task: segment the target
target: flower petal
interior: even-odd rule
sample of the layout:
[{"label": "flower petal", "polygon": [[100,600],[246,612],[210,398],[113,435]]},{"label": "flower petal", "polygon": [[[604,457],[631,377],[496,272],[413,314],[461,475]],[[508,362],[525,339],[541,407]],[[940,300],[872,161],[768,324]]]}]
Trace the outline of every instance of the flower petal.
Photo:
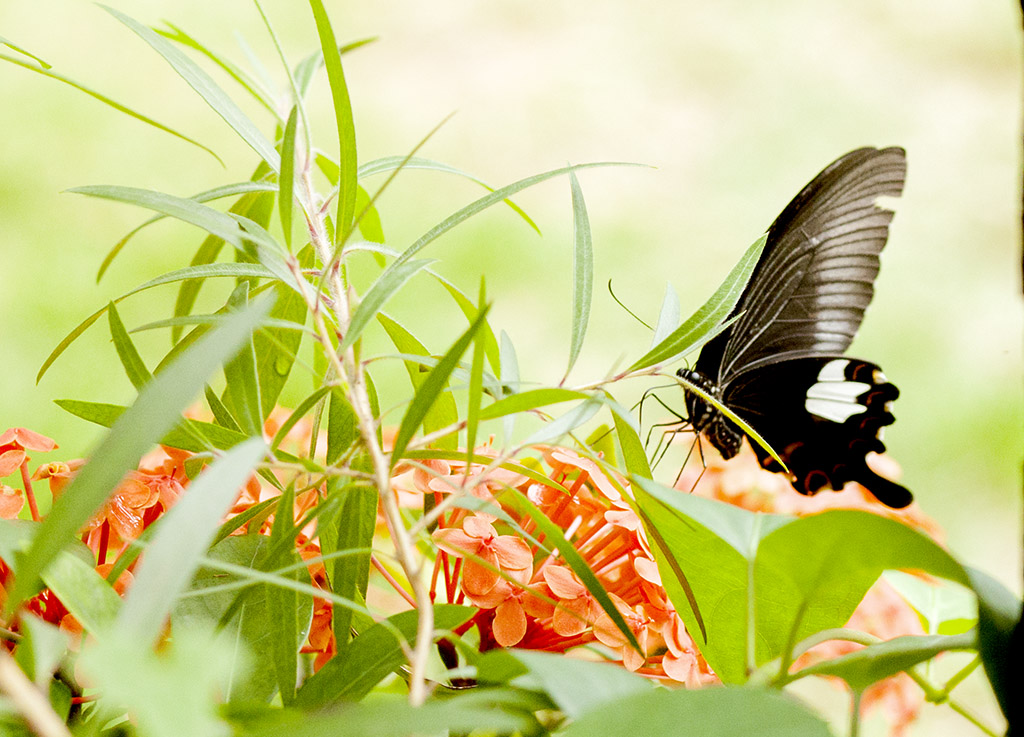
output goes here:
[{"label": "flower petal", "polygon": [[517,600],[508,600],[497,607],[492,625],[492,632],[497,643],[504,647],[510,647],[518,644],[526,633],[527,621],[522,605]]},{"label": "flower petal", "polygon": [[456,528],[441,528],[434,531],[432,538],[440,549],[452,555],[459,557],[464,557],[468,555],[475,555],[482,543],[479,539],[468,535],[464,532]]},{"label": "flower petal", "polygon": [[13,448],[0,454],[0,477],[5,477],[15,472],[26,459],[26,455],[24,451],[17,448]]},{"label": "flower petal", "polygon": [[58,447],[55,441],[45,436],[22,427],[18,427],[9,429],[0,436],[0,446],[6,445],[10,444],[23,449],[45,452],[51,451]]},{"label": "flower petal", "polygon": [[571,570],[562,566],[550,565],[543,568],[542,574],[546,582],[555,596],[561,599],[574,599],[586,593],[586,589]]},{"label": "flower petal", "polygon": [[23,507],[25,502],[21,490],[4,484],[0,484],[0,518],[7,519],[15,519],[18,515]]},{"label": "flower petal", "polygon": [[467,558],[463,567],[462,586],[467,595],[478,596],[486,594],[494,588],[500,579],[500,575],[497,569],[497,561],[493,552],[485,547],[481,547],[477,558]]},{"label": "flower petal", "polygon": [[533,553],[525,541],[516,535],[500,535],[494,540],[493,547],[498,561],[503,569],[525,569],[532,566],[533,560]]},{"label": "flower petal", "polygon": [[497,533],[493,526],[487,518],[479,515],[475,515],[466,518],[463,524],[463,529],[465,533],[473,537],[486,541],[497,537]]}]

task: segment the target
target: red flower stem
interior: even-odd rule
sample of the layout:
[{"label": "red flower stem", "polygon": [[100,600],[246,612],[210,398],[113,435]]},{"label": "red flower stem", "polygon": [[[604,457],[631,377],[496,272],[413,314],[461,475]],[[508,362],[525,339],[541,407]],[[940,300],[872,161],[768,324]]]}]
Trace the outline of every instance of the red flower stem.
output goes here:
[{"label": "red flower stem", "polygon": [[416,601],[399,583],[376,558],[375,556],[371,555],[371,562],[378,571],[385,579],[411,606],[416,607]]},{"label": "red flower stem", "polygon": [[457,584],[461,571],[463,560],[461,557],[456,560],[452,570],[449,589],[448,592],[448,599],[450,603],[456,603],[455,600],[458,591]]},{"label": "red flower stem", "polygon": [[432,604],[436,599],[436,586],[441,567],[441,557],[440,555],[435,559],[432,573],[429,596]]},{"label": "red flower stem", "polygon": [[22,462],[20,468],[26,499],[27,499],[31,515],[33,521],[39,522],[41,519],[28,471],[28,460],[26,456],[26,460]]},{"label": "red flower stem", "polygon": [[105,564],[109,541],[110,526],[108,521],[104,521],[101,527],[101,533],[99,545],[99,549],[97,555],[98,565],[102,565]]}]

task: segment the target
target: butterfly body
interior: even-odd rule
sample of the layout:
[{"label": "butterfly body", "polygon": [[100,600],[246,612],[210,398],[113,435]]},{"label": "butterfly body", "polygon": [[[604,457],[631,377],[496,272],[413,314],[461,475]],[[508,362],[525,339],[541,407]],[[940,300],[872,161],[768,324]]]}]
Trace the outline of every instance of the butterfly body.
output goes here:
[{"label": "butterfly body", "polygon": [[[885,504],[898,508],[911,503],[910,491],[870,470],[865,459],[868,453],[883,452],[882,428],[894,421],[890,405],[899,393],[875,364],[843,355],[857,331],[873,294],[873,284],[893,213],[875,204],[880,196],[897,196],[902,192],[906,167],[903,149],[864,149],[849,152],[825,169],[804,188],[771,226],[763,253],[734,310],[735,322],[705,345],[693,369],[679,370],[679,375],[726,406],[755,430],[779,455],[789,469],[794,489],[810,495],[827,486],[838,491],[849,481],[861,483]],[[686,392],[687,411],[695,430],[703,433],[727,460],[738,453],[744,434],[740,427],[694,392]],[[773,472],[784,470],[766,450],[752,442],[761,464]]]}]

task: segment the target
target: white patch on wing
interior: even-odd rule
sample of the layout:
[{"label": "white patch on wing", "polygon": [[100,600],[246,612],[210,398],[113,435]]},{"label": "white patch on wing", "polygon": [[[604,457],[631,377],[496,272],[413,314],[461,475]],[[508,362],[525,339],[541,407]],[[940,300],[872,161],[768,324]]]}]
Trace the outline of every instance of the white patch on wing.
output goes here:
[{"label": "white patch on wing", "polygon": [[818,382],[812,385],[806,393],[805,408],[809,413],[837,423],[843,423],[854,415],[866,411],[866,407],[857,402],[857,398],[872,387],[869,383],[846,381],[845,371],[849,361],[845,359],[836,359],[824,365],[818,375]]}]

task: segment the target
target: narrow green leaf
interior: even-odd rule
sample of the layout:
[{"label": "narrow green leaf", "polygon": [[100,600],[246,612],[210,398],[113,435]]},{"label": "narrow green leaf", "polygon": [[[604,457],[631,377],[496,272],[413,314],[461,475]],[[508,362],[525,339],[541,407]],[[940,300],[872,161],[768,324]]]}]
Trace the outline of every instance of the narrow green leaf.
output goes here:
[{"label": "narrow green leaf", "polygon": [[652,479],[653,475],[641,440],[633,424],[624,416],[617,412],[613,412],[615,427],[621,450],[624,464],[626,469],[631,476]]},{"label": "narrow green leaf", "polygon": [[525,446],[555,442],[582,425],[589,420],[600,410],[602,403],[599,399],[588,397],[588,399],[554,420],[546,424],[521,443]]},{"label": "narrow green leaf", "polygon": [[340,148],[340,170],[337,212],[335,223],[335,239],[340,243],[347,235],[353,219],[356,195],[357,176],[356,137],[350,98],[344,74],[339,48],[322,0],[309,0],[316,24],[332,96]]},{"label": "narrow green leaf", "polygon": [[51,69],[53,66],[41,58],[35,55],[23,48],[15,44],[8,39],[0,35],[0,45],[6,46],[11,49],[34,60],[44,69]]},{"label": "narrow green leaf", "polygon": [[328,414],[328,444],[325,461],[328,466],[334,465],[345,451],[349,449],[359,436],[357,420],[354,410],[340,389],[335,388],[331,393]]},{"label": "narrow green leaf", "polygon": [[[359,232],[366,240],[377,243],[385,243],[385,237],[379,213],[367,192],[362,186],[358,186],[355,207],[355,211],[359,214],[358,225]],[[383,267],[385,263],[382,257],[377,256],[379,265]]]},{"label": "narrow green leaf", "polygon": [[130,17],[112,8],[101,4],[104,9],[137,34],[162,56],[172,67],[207,103],[275,172],[280,169],[280,158],[273,146],[253,123],[216,83],[212,78],[184,54],[153,30]]},{"label": "narrow green leaf", "polygon": [[277,278],[294,287],[296,279],[283,263],[280,246],[267,234],[250,228],[243,229],[237,220],[229,215],[192,200],[150,190],[128,187],[100,185],[74,188],[67,191],[136,205],[156,211],[194,225],[234,246],[238,251],[247,256],[253,256]]},{"label": "narrow green leaf", "polygon": [[727,317],[739,299],[759,259],[767,238],[766,234],[750,246],[711,298],[694,314],[630,367],[628,371],[637,371],[660,363],[664,363],[680,355],[690,352],[712,336],[711,331]]},{"label": "narrow green leaf", "polygon": [[[257,181],[250,181],[236,184],[226,185],[202,192],[189,198],[197,202],[207,202],[226,197],[254,192],[276,192],[278,188],[274,184]],[[150,218],[129,232],[118,241],[106,255],[97,273],[96,282],[100,281],[116,257],[136,234],[146,227],[167,218],[166,215],[161,214]]]},{"label": "narrow green leaf", "polygon": [[565,374],[569,374],[579,356],[588,326],[593,288],[593,258],[591,229],[583,194],[574,170],[570,171],[569,176],[572,198],[574,232],[572,322],[568,363]]},{"label": "narrow green leaf", "polygon": [[114,302],[110,302],[107,309],[111,336],[119,357],[129,379],[136,390],[140,390],[152,377],[125,328],[116,309]]},{"label": "narrow green leaf", "polygon": [[114,626],[121,635],[137,643],[152,643],[159,635],[176,599],[185,589],[199,565],[199,560],[213,541],[223,518],[233,503],[237,494],[267,450],[262,438],[251,438],[230,451],[203,471],[189,486],[182,498],[158,522],[159,527],[135,575],[134,583],[126,595],[122,609]]},{"label": "narrow green leaf", "polygon": [[[478,184],[490,192],[495,192],[494,188],[475,176],[450,165],[430,159],[419,157],[390,156],[374,160],[359,167],[358,174],[359,179],[394,170],[400,166],[405,169],[421,169],[432,170],[452,174],[466,178]],[[540,235],[540,229],[524,210],[509,199],[503,201],[515,212],[536,232]]]},{"label": "narrow green leaf", "polygon": [[339,347],[339,353],[347,350],[361,335],[366,326],[377,314],[388,300],[410,279],[418,272],[436,260],[432,259],[423,259],[402,264],[398,269],[386,269],[367,291],[352,317],[348,328]]},{"label": "narrow green leaf", "polygon": [[[279,693],[284,705],[288,706],[294,701],[297,683],[299,626],[298,617],[298,595],[295,590],[269,586],[265,588],[268,616],[271,631],[270,646]],[[289,485],[279,498],[271,531],[271,545],[275,548],[288,546],[289,550],[294,549],[296,529],[293,517],[295,498],[293,485]],[[267,568],[277,562],[268,560]]]},{"label": "narrow green leaf", "polygon": [[220,399],[208,384],[204,389],[204,395],[216,423],[228,429],[238,433],[244,435],[242,429],[228,408]]},{"label": "narrow green leaf", "polygon": [[[338,515],[331,523],[336,534],[332,536],[332,546],[324,552],[355,551],[365,551],[338,558],[327,566],[332,589],[339,596],[356,601],[366,601],[371,560],[371,550],[377,522],[378,494],[374,488],[363,485],[347,485],[340,490],[341,502]],[[333,628],[339,652],[346,648],[349,642],[354,613],[352,609],[340,606],[332,606]],[[369,464],[362,461],[361,465],[368,469]]]},{"label": "narrow green leaf", "polygon": [[300,420],[319,402],[331,391],[331,387],[327,386],[318,389],[299,403],[282,425],[278,429],[271,443],[271,449],[275,451],[285,438],[288,433],[295,425]]},{"label": "narrow green leaf", "polygon": [[258,83],[240,68],[215,52],[179,27],[169,22],[164,21],[170,30],[154,29],[160,35],[184,46],[194,49],[208,58],[227,73],[234,80],[245,89],[265,108],[276,117],[279,117],[273,97]]},{"label": "narrow green leaf", "polygon": [[519,515],[528,515],[544,538],[546,543],[556,548],[564,561],[598,602],[602,609],[612,620],[621,633],[626,637],[633,648],[642,653],[643,649],[639,645],[632,631],[587,562],[573,545],[571,540],[566,539],[565,532],[553,522],[522,493],[518,489],[511,488],[501,494],[501,501],[512,506]]},{"label": "narrow green leaf", "polygon": [[[322,707],[341,701],[359,701],[382,679],[406,662],[405,654],[393,631],[397,629],[407,642],[415,639],[419,613],[412,609],[387,618],[387,625],[377,623],[362,633],[348,646],[344,658],[335,658],[329,661],[313,676],[304,683],[298,694],[296,705],[308,710]],[[453,629],[469,619],[476,611],[471,607],[448,605],[434,605],[434,620],[436,629],[448,630]]]},{"label": "narrow green leaf", "polygon": [[[423,421],[424,431],[428,433],[442,429],[456,422],[458,418],[457,404],[453,395],[449,390],[449,384],[445,383],[440,394],[428,411]],[[425,346],[404,327],[384,314],[380,312],[377,317],[395,346],[402,353],[428,357],[429,353]],[[413,390],[419,390],[427,375],[427,369],[423,363],[406,360],[404,362]],[[440,449],[455,450],[458,446],[458,438],[454,434],[439,439],[434,445]]]},{"label": "narrow green leaf", "polygon": [[[262,421],[260,389],[256,365],[256,357],[252,338],[224,365],[225,385],[223,400],[242,429],[249,436],[257,436],[262,434]],[[228,312],[243,310],[248,302],[248,283],[243,281],[235,289],[228,301]]]},{"label": "narrow green leaf", "polygon": [[678,295],[672,284],[667,282],[658,321],[652,337],[651,350],[657,346],[670,335],[675,328],[680,324],[680,305]]},{"label": "narrow green leaf", "polygon": [[[430,270],[431,275],[445,288],[454,300],[470,323],[475,318],[477,311],[477,306],[453,284],[439,275]],[[500,350],[491,326],[487,323],[483,329],[486,354],[492,369],[496,374],[500,374]]]},{"label": "narrow green leaf", "polygon": [[482,308],[477,318],[473,323],[451,347],[431,371],[418,389],[403,418],[395,438],[391,455],[392,467],[402,458],[408,444],[422,423],[428,412],[444,389],[453,370],[475,336],[485,322],[489,307]]},{"label": "narrow green leaf", "polygon": [[298,106],[293,106],[288,118],[282,143],[282,161],[279,182],[279,196],[278,200],[281,221],[286,247],[290,253],[292,242],[292,221],[295,163],[295,143],[297,123]]},{"label": "narrow green leaf", "polygon": [[90,96],[114,109],[142,122],[172,135],[199,148],[213,156],[220,164],[224,163],[214,151],[196,140],[189,137],[115,101],[91,89],[68,77],[50,70],[48,66],[43,68],[20,59],[0,53],[0,60],[6,61],[22,67],[39,74],[59,81]]},{"label": "narrow green leaf", "polygon": [[589,399],[590,395],[578,391],[560,388],[543,388],[516,393],[499,400],[481,410],[481,419],[493,419],[511,414],[515,414],[568,401]]},{"label": "narrow green leaf", "polygon": [[[466,439],[467,465],[466,470],[468,474],[476,444],[476,439],[479,422],[483,391],[484,360],[486,340],[486,330],[480,330],[474,337],[469,387],[467,400]],[[478,305],[478,311],[484,311],[486,303],[485,280],[481,275]]]},{"label": "narrow green leaf", "polygon": [[6,604],[11,611],[32,592],[41,573],[115,488],[126,471],[135,467],[145,452],[179,421],[182,408],[200,392],[209,375],[238,349],[269,311],[270,304],[261,302],[231,317],[213,330],[158,377],[145,386],[133,406],[116,420],[112,428],[64,493],[55,500],[52,512],[47,516],[29,551],[21,562],[18,578]]}]

